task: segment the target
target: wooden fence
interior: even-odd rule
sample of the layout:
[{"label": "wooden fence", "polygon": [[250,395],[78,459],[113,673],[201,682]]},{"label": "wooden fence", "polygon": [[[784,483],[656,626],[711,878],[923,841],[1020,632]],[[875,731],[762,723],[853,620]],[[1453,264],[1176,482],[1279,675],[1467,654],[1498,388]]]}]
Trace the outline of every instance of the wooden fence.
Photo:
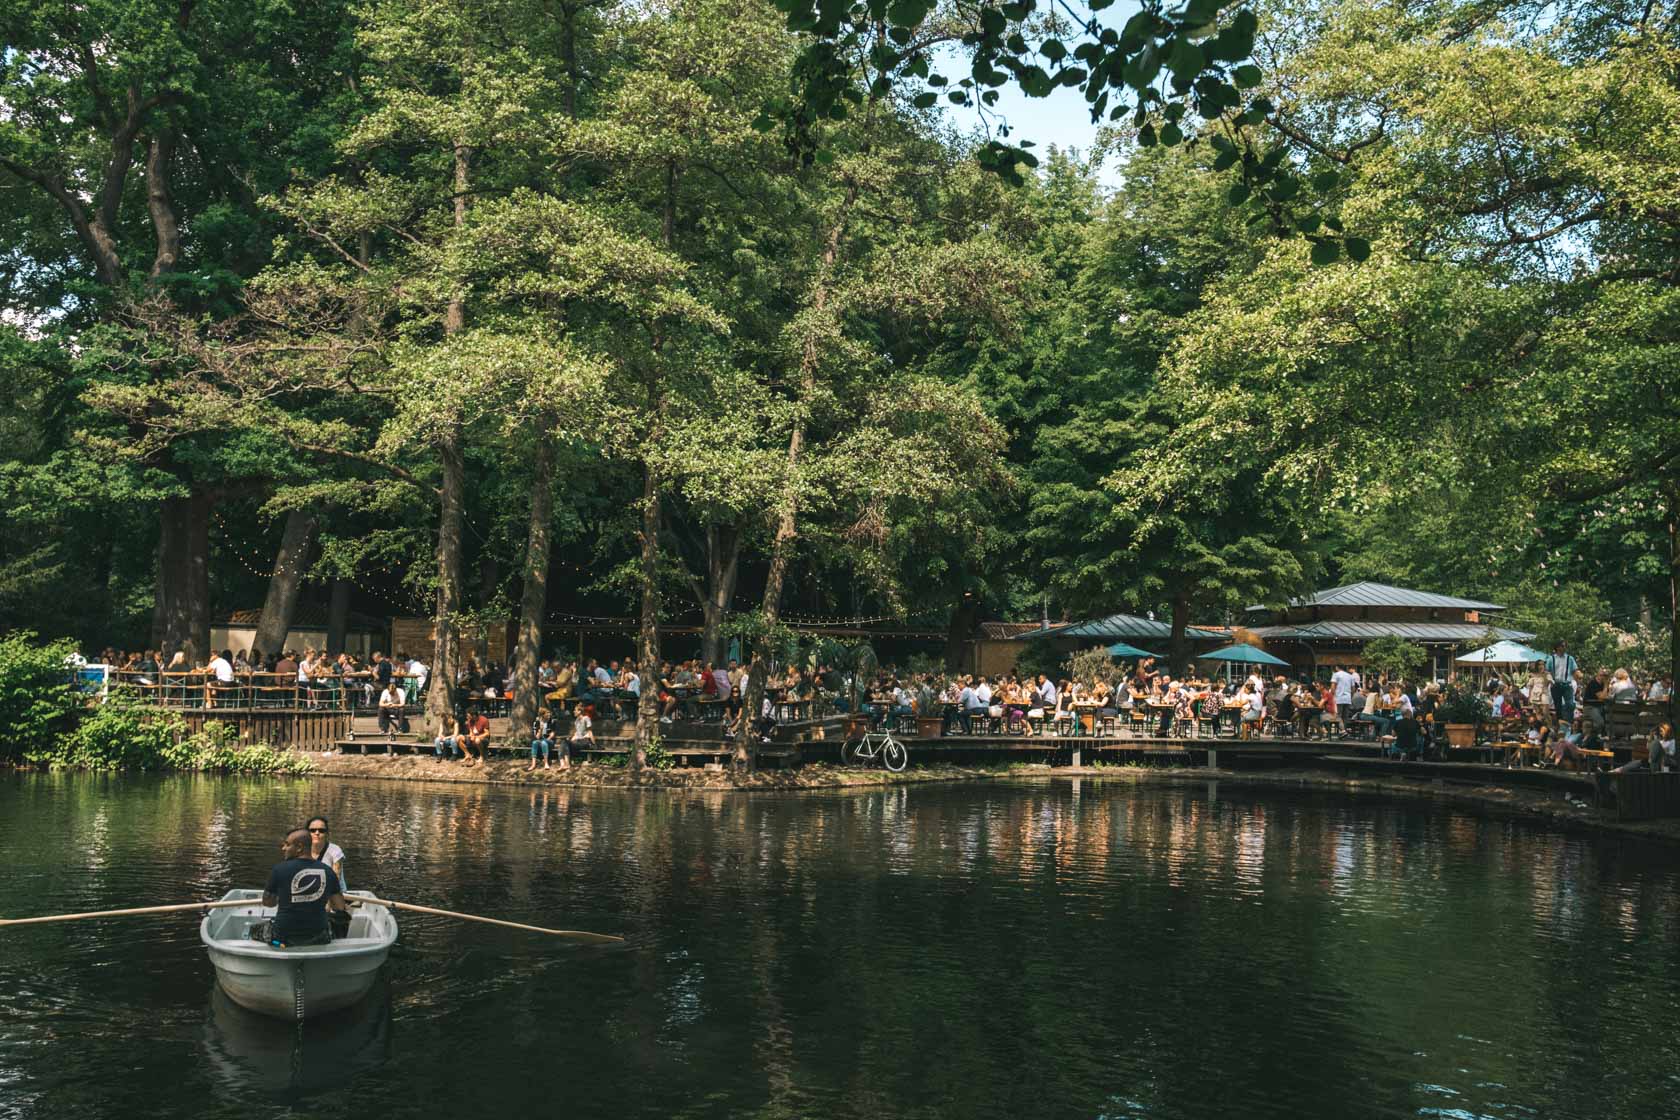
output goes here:
[{"label": "wooden fence", "polygon": [[208,722],[217,722],[235,729],[239,742],[246,744],[261,744],[314,751],[323,750],[346,738],[352,727],[353,714],[348,710],[325,709],[218,708],[214,709],[174,709],[174,714],[184,719],[188,733],[200,732]]}]

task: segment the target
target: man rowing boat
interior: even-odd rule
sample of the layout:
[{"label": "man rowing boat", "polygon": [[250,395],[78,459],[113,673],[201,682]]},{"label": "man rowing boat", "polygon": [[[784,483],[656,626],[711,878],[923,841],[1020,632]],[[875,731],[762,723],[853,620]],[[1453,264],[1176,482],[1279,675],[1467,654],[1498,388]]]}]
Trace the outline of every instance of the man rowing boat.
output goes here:
[{"label": "man rowing boat", "polygon": [[276,916],[269,925],[267,940],[278,947],[309,946],[329,943],[331,939],[326,910],[342,911],[347,908],[341,884],[333,869],[311,855],[311,839],[308,830],[297,829],[287,834],[281,845],[282,861],[273,867],[264,890],[262,905],[276,908]]}]

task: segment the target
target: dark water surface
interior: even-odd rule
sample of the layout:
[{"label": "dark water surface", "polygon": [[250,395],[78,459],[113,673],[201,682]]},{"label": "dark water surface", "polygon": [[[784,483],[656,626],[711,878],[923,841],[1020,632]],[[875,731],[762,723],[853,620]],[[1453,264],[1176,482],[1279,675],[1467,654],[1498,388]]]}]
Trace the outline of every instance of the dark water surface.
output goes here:
[{"label": "dark water surface", "polygon": [[1642,1120],[1680,1115],[1680,882],[1673,850],[1562,834],[1442,807],[1201,785],[1144,787],[1096,781],[925,787],[802,797],[499,789],[340,781],[14,776],[0,779],[0,915],[63,912],[207,898],[264,881],[279,833],[317,811],[331,816],[352,886],[518,920],[627,934],[627,948],[603,950],[406,913],[385,985],[354,1014],[297,1029],[248,1016],[218,996],[191,915],[0,930],[0,1117],[216,1115],[795,1117],[1566,1117]]}]

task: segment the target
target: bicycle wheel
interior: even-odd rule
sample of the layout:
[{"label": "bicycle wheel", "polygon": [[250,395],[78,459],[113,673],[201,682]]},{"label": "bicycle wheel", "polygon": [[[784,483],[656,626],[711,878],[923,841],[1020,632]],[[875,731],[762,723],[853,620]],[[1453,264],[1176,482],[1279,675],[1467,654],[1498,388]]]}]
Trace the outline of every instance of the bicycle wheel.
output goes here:
[{"label": "bicycle wheel", "polygon": [[837,765],[842,766],[851,766],[859,764],[857,752],[860,745],[854,740],[846,740],[841,743]]},{"label": "bicycle wheel", "polygon": [[896,772],[901,771],[905,768],[907,761],[907,750],[900,742],[890,736],[883,745],[882,754],[884,766],[890,771]]}]

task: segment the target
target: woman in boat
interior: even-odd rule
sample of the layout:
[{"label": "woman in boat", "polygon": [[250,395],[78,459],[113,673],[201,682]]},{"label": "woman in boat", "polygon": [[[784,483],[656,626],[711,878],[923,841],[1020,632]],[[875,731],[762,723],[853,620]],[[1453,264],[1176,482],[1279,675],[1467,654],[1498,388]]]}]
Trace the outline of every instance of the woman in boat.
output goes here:
[{"label": "woman in boat", "polygon": [[309,820],[307,826],[311,847],[310,857],[324,863],[333,870],[338,877],[342,889],[346,889],[344,869],[343,865],[345,856],[343,850],[335,843],[331,841],[329,824],[325,817],[317,815]]},{"label": "woman in boat", "polygon": [[[344,879],[344,853],[338,845],[331,841],[328,820],[323,816],[315,816],[308,821],[307,831],[310,843],[310,857],[324,864],[332,870],[338,879],[340,893],[348,889]],[[328,918],[334,939],[340,939],[348,935],[351,916],[347,910],[333,909],[328,911]]]}]

